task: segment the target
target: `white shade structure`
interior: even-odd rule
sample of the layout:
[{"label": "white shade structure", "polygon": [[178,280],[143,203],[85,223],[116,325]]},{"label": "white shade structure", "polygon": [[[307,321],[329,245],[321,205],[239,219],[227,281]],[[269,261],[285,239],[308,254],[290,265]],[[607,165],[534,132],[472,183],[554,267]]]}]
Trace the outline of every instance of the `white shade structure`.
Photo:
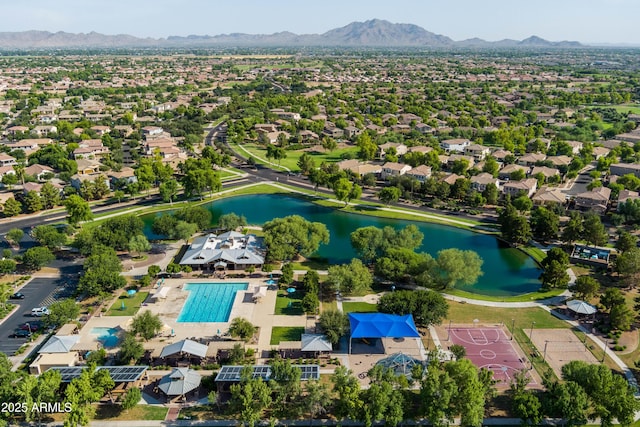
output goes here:
[{"label": "white shade structure", "polygon": [[593,314],[597,311],[596,307],[584,301],[578,300],[572,300],[567,302],[567,307],[572,311],[578,314],[583,314],[588,315]]}]

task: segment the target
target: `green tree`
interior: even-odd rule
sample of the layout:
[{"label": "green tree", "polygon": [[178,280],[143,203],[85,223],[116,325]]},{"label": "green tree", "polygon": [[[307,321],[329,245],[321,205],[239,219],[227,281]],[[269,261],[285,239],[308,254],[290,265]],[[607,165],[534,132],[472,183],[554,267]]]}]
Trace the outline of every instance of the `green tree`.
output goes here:
[{"label": "green tree", "polygon": [[122,268],[120,260],[113,248],[98,244],[92,247],[91,254],[85,261],[84,266],[84,274],[80,279],[78,287],[79,291],[84,292],[88,295],[94,296],[112,292],[126,285],[126,279],[120,275]]},{"label": "green tree", "polygon": [[279,418],[284,417],[296,417],[300,415],[301,406],[300,403],[302,396],[301,378],[302,372],[300,368],[292,365],[289,360],[276,357],[271,362],[271,376],[269,380],[269,384],[273,394],[273,405],[274,415]]},{"label": "green tree", "polygon": [[299,255],[308,256],[317,251],[321,243],[327,244],[329,241],[329,232],[324,224],[317,222],[311,222],[298,215],[294,215],[283,218],[276,218],[264,224],[263,229],[265,235],[264,242],[268,249],[267,256],[268,260],[290,260],[294,259]]},{"label": "green tree", "polygon": [[498,223],[500,224],[501,236],[508,242],[515,245],[527,243],[531,236],[531,230],[528,222],[526,218],[518,213],[515,207],[510,202],[499,212]]},{"label": "green tree", "polygon": [[309,175],[309,174],[316,166],[314,159],[306,152],[302,154],[298,160],[297,164],[300,169],[301,173],[304,175]]},{"label": "green tree", "polygon": [[372,141],[371,137],[368,132],[363,132],[357,136],[355,143],[359,150],[358,157],[361,159],[366,161],[374,159],[378,149],[377,145]]},{"label": "green tree", "polygon": [[533,391],[528,390],[515,394],[512,398],[512,412],[516,417],[521,419],[524,425],[539,425],[540,421],[542,420],[541,405],[540,401]]},{"label": "green tree", "polygon": [[369,226],[356,229],[356,230],[350,234],[351,245],[362,260],[367,263],[371,262],[380,255],[383,247],[384,246],[383,233],[382,229],[374,226]]},{"label": "green tree", "polygon": [[583,234],[583,218],[579,212],[572,211],[570,214],[570,218],[563,230],[561,236],[561,240],[566,243],[570,245],[574,242],[581,239]]},{"label": "green tree", "polygon": [[589,398],[591,411],[588,417],[591,421],[600,418],[600,426],[609,427],[613,425],[613,420],[617,419],[623,425],[630,424],[633,420],[634,414],[640,407],[640,402],[635,399],[634,390],[624,377],[619,375],[614,375],[606,365],[591,365],[581,361],[572,361],[562,367],[562,375],[565,380],[574,382],[580,386]]},{"label": "green tree", "polygon": [[572,289],[576,298],[585,300],[589,300],[594,297],[598,294],[600,288],[600,284],[597,280],[592,277],[588,276],[581,276],[576,279],[575,284]]},{"label": "green tree", "polygon": [[74,299],[68,298],[66,299],[60,300],[53,303],[48,306],[50,314],[45,317],[45,323],[50,326],[61,326],[73,320],[77,319],[80,313],[80,306],[76,303]]},{"label": "green tree", "polygon": [[281,276],[279,279],[279,284],[282,285],[286,285],[284,286],[291,284],[293,281],[293,267],[291,263],[286,263],[282,266],[281,271]]},{"label": "green tree", "polygon": [[131,330],[134,335],[139,335],[146,341],[154,337],[162,328],[163,324],[158,315],[153,315],[150,311],[146,310],[134,317],[131,326]]},{"label": "green tree", "polygon": [[169,202],[172,204],[173,200],[177,194],[179,189],[179,185],[176,179],[170,179],[161,183],[159,187],[159,192],[161,197],[164,202]]},{"label": "green tree", "polygon": [[142,393],[138,387],[132,387],[127,390],[121,402],[121,407],[126,411],[135,407],[142,399]]},{"label": "green tree", "polygon": [[563,419],[566,426],[577,426],[586,425],[588,421],[588,415],[590,408],[589,398],[582,387],[573,381],[567,381],[562,383],[556,382],[544,385],[548,392],[546,398],[545,413],[549,415]]},{"label": "green tree", "polygon": [[606,309],[611,310],[616,306],[625,304],[625,298],[622,292],[618,288],[609,287],[605,291],[600,297],[600,302]]},{"label": "green tree", "polygon": [[569,267],[569,257],[561,248],[555,247],[548,251],[546,256],[541,263],[544,270],[541,276],[541,279],[545,288],[562,288],[566,287],[569,281],[569,276],[566,269]]},{"label": "green tree", "polygon": [[331,378],[333,385],[333,391],[336,396],[334,407],[335,416],[339,419],[347,418],[356,419],[358,412],[362,406],[362,402],[360,398],[360,385],[357,379],[350,370],[343,366],[338,366],[335,370]]},{"label": "green tree", "polygon": [[244,341],[248,341],[252,338],[255,333],[257,329],[251,322],[244,318],[240,317],[235,317],[231,322],[229,328],[229,334],[234,337],[239,337]]},{"label": "green tree", "polygon": [[37,212],[43,209],[43,205],[42,200],[38,192],[34,191],[30,191],[26,193],[24,200],[24,206],[27,213],[32,213]]},{"label": "green tree", "polygon": [[476,283],[478,278],[483,274],[482,269],[483,261],[480,257],[477,252],[469,250],[462,250],[454,248],[438,251],[435,268],[430,273],[433,280],[441,289],[450,289],[457,285],[470,285]]},{"label": "green tree", "polygon": [[331,402],[331,395],[327,384],[321,382],[316,380],[310,380],[305,382],[304,392],[304,397],[301,402],[303,410],[309,415],[310,420],[310,424],[313,424],[313,420],[319,415],[326,413],[328,407]]},{"label": "green tree", "polygon": [[236,230],[241,227],[246,227],[247,223],[246,217],[243,215],[239,215],[232,212],[225,214],[221,215],[218,221],[218,228],[225,230]]},{"label": "green tree", "polygon": [[348,264],[330,266],[328,270],[328,276],[327,280],[328,284],[338,291],[348,294],[369,289],[373,282],[373,276],[367,267],[359,259],[355,258]]},{"label": "green tree", "polygon": [[313,314],[316,313],[319,307],[319,299],[317,293],[306,293],[303,298],[301,302],[301,306],[305,313]]},{"label": "green tree", "polygon": [[125,364],[137,363],[137,362],[144,354],[144,348],[140,342],[138,342],[134,334],[128,332],[124,334],[124,337],[120,345],[120,350],[118,356],[120,363]]},{"label": "green tree", "polygon": [[206,208],[202,206],[191,206],[181,209],[174,213],[175,217],[180,220],[190,223],[195,224],[198,231],[204,230],[210,227],[212,222],[212,213]]},{"label": "green tree", "polygon": [[326,310],[320,316],[319,323],[327,338],[334,346],[337,345],[341,337],[347,333],[349,326],[347,315],[338,310]]},{"label": "green tree", "polygon": [[82,221],[88,221],[93,219],[93,215],[90,208],[88,203],[79,196],[74,194],[69,196],[65,201],[64,204],[67,211],[67,221],[72,225],[76,225]]},{"label": "green tree", "polygon": [[17,264],[15,260],[9,259],[1,259],[0,262],[0,275],[9,274],[15,272]]},{"label": "green tree", "polygon": [[616,242],[615,247],[619,252],[623,252],[627,251],[631,249],[637,248],[638,238],[634,235],[626,231],[621,231],[618,236],[618,238]]},{"label": "green tree", "polygon": [[634,287],[640,274],[640,248],[634,247],[626,251],[618,255],[614,263],[615,270],[622,278],[625,284]]},{"label": "green tree", "polygon": [[531,213],[530,220],[530,227],[534,238],[543,241],[549,241],[557,238],[559,231],[559,216],[554,212],[543,207],[539,207]]},{"label": "green tree", "polygon": [[172,236],[178,240],[182,240],[186,241],[197,232],[197,225],[195,224],[180,220],[178,221],[172,234]]},{"label": "green tree", "polygon": [[395,203],[399,200],[401,193],[400,189],[396,187],[385,187],[377,193],[377,197],[381,200],[380,201],[389,206],[391,203]]},{"label": "green tree", "polygon": [[360,186],[356,184],[354,184],[346,178],[340,178],[333,186],[333,190],[335,195],[338,200],[345,202],[345,206],[347,206],[350,200],[359,198],[362,194],[362,190]]},{"label": "green tree", "polygon": [[3,212],[6,217],[11,217],[19,215],[22,211],[22,204],[14,198],[12,197],[7,199],[3,207]]},{"label": "green tree", "polygon": [[463,358],[463,359],[447,363],[443,366],[445,370],[456,384],[456,391],[451,400],[454,413],[460,416],[462,426],[481,426],[483,419],[485,402],[484,391],[484,387],[478,376],[478,370],[469,359]]},{"label": "green tree", "polygon": [[260,378],[253,378],[251,367],[245,367],[241,373],[241,379],[240,383],[232,385],[230,389],[231,393],[231,397],[229,403],[231,410],[235,413],[239,413],[241,421],[248,427],[254,427],[255,423],[261,419],[263,413],[272,403],[271,391],[267,383]]},{"label": "green tree", "polygon": [[45,246],[52,250],[56,250],[63,246],[67,241],[67,235],[61,232],[55,227],[51,225],[39,225],[34,228],[32,232],[32,236],[40,245]]},{"label": "green tree", "polygon": [[24,254],[22,258],[22,262],[25,268],[29,270],[38,270],[47,264],[55,259],[54,254],[48,248],[44,247],[34,247],[28,249]]},{"label": "green tree", "polygon": [[21,229],[17,228],[13,228],[9,230],[5,236],[5,239],[13,246],[19,247],[20,246],[20,242],[24,236],[24,231]]},{"label": "green tree", "polygon": [[115,190],[113,196],[113,197],[117,199],[118,203],[120,203],[125,196],[125,192],[121,190]]},{"label": "green tree", "polygon": [[393,292],[385,293],[378,301],[377,308],[379,312],[401,315],[412,314],[417,325],[426,327],[432,325],[439,325],[447,315],[449,305],[442,295],[438,292],[427,290],[397,290]]},{"label": "green tree", "polygon": [[624,304],[618,304],[613,306],[610,311],[609,318],[612,329],[617,330],[626,331],[630,330],[634,320],[634,314],[625,302]]},{"label": "green tree", "polygon": [[496,185],[492,183],[489,183],[485,188],[482,193],[483,196],[486,200],[487,204],[492,205],[496,205],[498,201],[499,197],[499,193],[498,189]]},{"label": "green tree", "polygon": [[420,413],[426,417],[435,427],[444,427],[449,425],[454,419],[454,413],[452,412],[453,402],[457,387],[455,382],[450,376],[448,372],[444,370],[440,363],[435,361],[428,364],[426,372],[420,383]]},{"label": "green tree", "polygon": [[151,249],[151,245],[145,236],[141,234],[138,234],[131,237],[129,241],[128,248],[130,252],[137,253],[139,258],[141,252],[146,252]]},{"label": "green tree", "polygon": [[583,224],[583,233],[582,237],[587,243],[596,246],[601,246],[606,244],[608,240],[608,235],[604,226],[599,216],[595,214],[589,214],[584,217]]},{"label": "green tree", "polygon": [[61,200],[60,199],[60,190],[56,189],[50,182],[46,182],[41,188],[40,193],[41,198],[44,209],[50,209],[56,206],[60,205]]}]

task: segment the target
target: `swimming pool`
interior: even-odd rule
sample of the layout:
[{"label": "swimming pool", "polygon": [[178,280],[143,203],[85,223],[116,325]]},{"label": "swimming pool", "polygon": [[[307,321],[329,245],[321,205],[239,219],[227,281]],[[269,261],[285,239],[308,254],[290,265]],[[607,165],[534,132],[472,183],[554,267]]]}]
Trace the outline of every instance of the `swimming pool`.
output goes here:
[{"label": "swimming pool", "polygon": [[119,344],[120,338],[119,334],[120,330],[119,328],[99,327],[95,327],[91,329],[90,333],[97,336],[97,340],[101,342],[104,348],[114,348]]},{"label": "swimming pool", "polygon": [[184,286],[184,290],[188,291],[189,295],[178,317],[177,322],[224,322],[228,321],[235,297],[237,292],[248,289],[248,283],[189,283]]}]

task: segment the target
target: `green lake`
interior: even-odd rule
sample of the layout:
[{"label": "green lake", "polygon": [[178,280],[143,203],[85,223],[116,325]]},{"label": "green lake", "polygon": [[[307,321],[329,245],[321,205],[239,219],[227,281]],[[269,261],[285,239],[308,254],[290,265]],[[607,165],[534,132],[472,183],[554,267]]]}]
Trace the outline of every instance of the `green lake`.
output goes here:
[{"label": "green lake", "polygon": [[[466,291],[485,295],[502,296],[518,295],[538,290],[540,286],[539,276],[541,271],[533,260],[521,251],[510,248],[494,237],[448,226],[405,220],[398,220],[346,213],[320,206],[298,198],[279,195],[250,195],[227,198],[204,205],[213,213],[214,225],[222,214],[233,212],[246,217],[249,224],[261,225],[274,218],[297,214],[309,220],[325,223],[330,233],[330,244],[321,246],[315,255],[327,259],[331,264],[346,263],[356,256],[350,244],[350,233],[359,227],[372,226],[383,227],[388,225],[399,229],[411,223],[416,225],[425,236],[420,250],[435,255],[440,250],[448,248],[470,249],[476,251],[484,261],[482,269],[484,273],[475,285],[459,288]],[[145,223],[145,234],[150,238],[161,238],[152,233],[151,224],[155,214],[142,216]]]}]

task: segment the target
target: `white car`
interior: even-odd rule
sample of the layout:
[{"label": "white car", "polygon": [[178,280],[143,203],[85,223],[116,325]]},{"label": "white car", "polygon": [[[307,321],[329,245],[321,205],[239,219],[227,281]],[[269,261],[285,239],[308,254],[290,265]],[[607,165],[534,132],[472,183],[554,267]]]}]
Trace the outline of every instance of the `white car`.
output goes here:
[{"label": "white car", "polygon": [[46,307],[36,307],[38,308],[33,308],[31,312],[31,316],[37,317],[41,317],[50,314],[48,308]]}]

